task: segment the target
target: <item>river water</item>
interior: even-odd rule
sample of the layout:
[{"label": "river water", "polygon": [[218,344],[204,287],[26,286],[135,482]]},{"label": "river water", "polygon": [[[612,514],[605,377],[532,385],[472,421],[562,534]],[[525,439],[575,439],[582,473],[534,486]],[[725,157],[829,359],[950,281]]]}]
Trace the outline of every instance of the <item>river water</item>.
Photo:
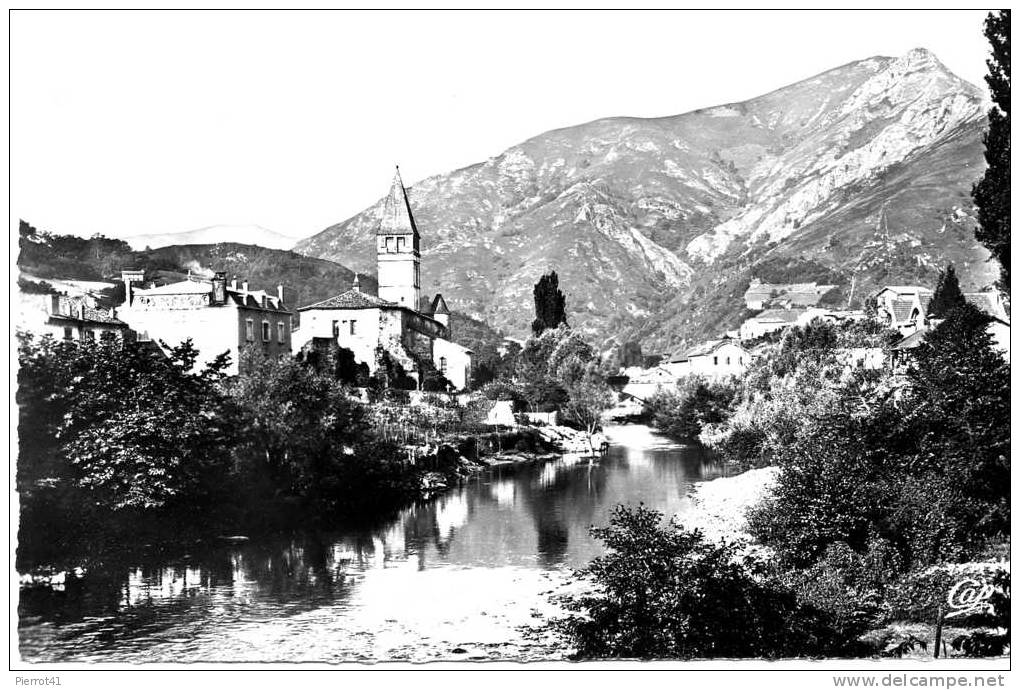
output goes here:
[{"label": "river water", "polygon": [[698,448],[678,446],[640,426],[626,425],[607,429],[612,444],[606,456],[595,461],[566,457],[539,465],[492,468],[438,498],[404,509],[397,518],[376,528],[337,532],[308,532],[241,542],[216,542],[174,559],[119,563],[67,577],[62,587],[22,589],[19,607],[20,653],[24,661],[69,662],[303,662],[557,659],[566,652],[544,628],[546,620],[560,613],[553,597],[570,590],[568,574],[602,552],[588,534],[589,526],[605,524],[614,505],[642,503],[670,515],[690,510],[688,494],[693,483],[721,476],[725,471]]}]

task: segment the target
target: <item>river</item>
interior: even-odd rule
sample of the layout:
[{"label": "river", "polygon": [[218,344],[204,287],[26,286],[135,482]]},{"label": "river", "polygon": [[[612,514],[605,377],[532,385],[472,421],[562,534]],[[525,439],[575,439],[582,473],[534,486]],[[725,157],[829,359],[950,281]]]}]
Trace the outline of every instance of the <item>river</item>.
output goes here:
[{"label": "river", "polygon": [[405,508],[396,519],[375,528],[326,533],[310,531],[257,540],[213,543],[170,560],[143,558],[67,576],[63,586],[22,588],[19,606],[19,641],[22,660],[53,662],[303,662],[557,659],[565,652],[544,629],[545,621],[561,612],[551,597],[569,590],[568,574],[601,553],[600,545],[588,535],[589,526],[604,524],[614,505],[642,503],[670,515],[690,509],[689,491],[694,483],[721,476],[725,471],[700,449],[676,445],[638,425],[622,425],[606,429],[612,443],[606,456],[595,461],[567,457],[538,465],[489,469],[436,499]]}]

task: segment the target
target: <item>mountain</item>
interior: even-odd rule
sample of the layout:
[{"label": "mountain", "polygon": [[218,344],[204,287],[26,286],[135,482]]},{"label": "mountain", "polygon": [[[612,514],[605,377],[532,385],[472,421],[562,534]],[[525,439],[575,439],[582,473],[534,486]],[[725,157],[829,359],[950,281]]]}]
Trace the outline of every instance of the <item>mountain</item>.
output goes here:
[{"label": "mountain", "polygon": [[299,239],[285,235],[258,225],[216,225],[189,231],[174,233],[136,235],[124,238],[134,250],[141,250],[176,245],[235,243],[254,245],[275,249],[291,249]]},{"label": "mountain", "polygon": [[[423,180],[409,190],[423,246],[422,288],[442,292],[449,304],[519,337],[527,335],[533,315],[531,289],[543,271],[555,269],[567,298],[568,321],[607,346],[639,337],[648,353],[733,329],[745,315],[741,296],[752,276],[768,281],[781,274],[793,282],[811,274],[841,286],[827,299],[844,305],[853,279],[855,306],[875,287],[886,282],[933,284],[939,266],[953,261],[968,291],[993,284],[996,271],[973,236],[974,216],[969,190],[984,170],[981,140],[987,106],[979,90],[950,73],[928,50],[916,49],[899,58],[875,57],[851,63],[754,99],[663,118],[612,117],[539,135],[481,163]],[[375,271],[374,234],[382,213],[382,202],[295,245],[295,251],[341,262],[363,272]]]}]

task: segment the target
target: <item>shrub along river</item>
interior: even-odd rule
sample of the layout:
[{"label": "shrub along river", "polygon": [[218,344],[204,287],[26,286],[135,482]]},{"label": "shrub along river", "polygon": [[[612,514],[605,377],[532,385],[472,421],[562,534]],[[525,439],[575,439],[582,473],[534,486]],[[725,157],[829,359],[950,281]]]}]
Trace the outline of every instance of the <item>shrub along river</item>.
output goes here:
[{"label": "shrub along river", "polygon": [[55,662],[301,662],[469,660],[524,660],[562,658],[565,653],[543,629],[546,620],[559,612],[549,596],[563,592],[568,573],[601,553],[587,531],[592,524],[604,525],[614,504],[640,502],[669,514],[689,510],[692,483],[721,476],[725,471],[700,448],[678,446],[640,425],[609,427],[612,444],[606,456],[593,461],[567,457],[538,465],[492,468],[437,498],[405,508],[395,519],[371,529],[293,533],[286,536],[211,543],[168,561],[167,557],[113,563],[65,578],[63,586],[22,588],[19,606],[20,649],[23,660]]}]

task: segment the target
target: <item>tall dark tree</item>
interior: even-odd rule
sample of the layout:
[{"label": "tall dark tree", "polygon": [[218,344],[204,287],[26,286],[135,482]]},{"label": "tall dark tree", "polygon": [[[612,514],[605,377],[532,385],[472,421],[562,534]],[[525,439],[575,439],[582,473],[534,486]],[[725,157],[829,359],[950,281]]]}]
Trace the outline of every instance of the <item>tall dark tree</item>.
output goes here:
[{"label": "tall dark tree", "polygon": [[962,292],[953,265],[948,265],[940,274],[932,299],[928,307],[927,314],[929,318],[944,318],[951,311],[963,305],[966,301]]},{"label": "tall dark tree", "polygon": [[532,325],[533,333],[537,336],[547,329],[554,329],[560,324],[566,324],[565,305],[565,296],[558,288],[558,276],[554,270],[542,276],[534,288],[534,296],[536,317]]},{"label": "tall dark tree", "polygon": [[1006,9],[988,15],[984,32],[991,46],[991,58],[986,61],[990,72],[986,78],[994,104],[988,115],[989,127],[984,139],[986,160],[988,167],[983,178],[974,187],[972,195],[978,210],[979,225],[975,233],[978,240],[986,246],[1001,265],[1000,286],[1007,295],[1010,288],[1010,33],[1010,10]]}]

